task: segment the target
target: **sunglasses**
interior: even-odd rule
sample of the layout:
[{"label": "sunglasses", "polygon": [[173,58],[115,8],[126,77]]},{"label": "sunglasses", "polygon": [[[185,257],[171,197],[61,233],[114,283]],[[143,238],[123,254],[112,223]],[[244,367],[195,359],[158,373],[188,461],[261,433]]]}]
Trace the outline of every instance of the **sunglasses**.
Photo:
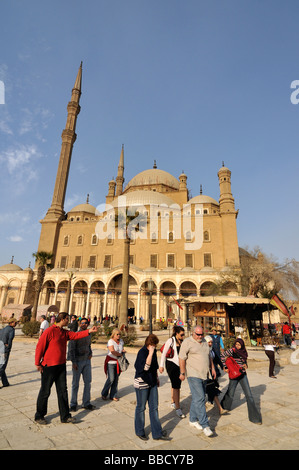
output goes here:
[{"label": "sunglasses", "polygon": [[195,335],[199,336],[203,336],[203,333],[199,334],[195,332]]}]

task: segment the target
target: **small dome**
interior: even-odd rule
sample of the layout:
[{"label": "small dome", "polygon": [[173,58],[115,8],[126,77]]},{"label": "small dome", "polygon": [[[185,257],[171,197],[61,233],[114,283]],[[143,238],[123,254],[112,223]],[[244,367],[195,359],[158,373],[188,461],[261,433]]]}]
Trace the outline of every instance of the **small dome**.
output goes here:
[{"label": "small dome", "polygon": [[88,203],[83,203],[85,204],[80,204],[76,206],[72,209],[69,212],[69,213],[74,212],[84,212],[89,213],[95,215],[96,211],[96,208],[90,204]]},{"label": "small dome", "polygon": [[219,204],[216,200],[209,196],[203,195],[199,195],[194,197],[188,201],[188,204],[203,204],[205,203],[219,205]]},{"label": "small dome", "polygon": [[0,267],[0,271],[23,271],[23,269],[17,265],[13,264],[14,263],[10,263],[5,265],[4,265]]},{"label": "small dome", "polygon": [[130,180],[125,189],[126,190],[132,187],[147,185],[158,185],[162,184],[171,188],[175,190],[179,190],[179,182],[176,178],[166,171],[155,168],[149,169],[138,174]]}]

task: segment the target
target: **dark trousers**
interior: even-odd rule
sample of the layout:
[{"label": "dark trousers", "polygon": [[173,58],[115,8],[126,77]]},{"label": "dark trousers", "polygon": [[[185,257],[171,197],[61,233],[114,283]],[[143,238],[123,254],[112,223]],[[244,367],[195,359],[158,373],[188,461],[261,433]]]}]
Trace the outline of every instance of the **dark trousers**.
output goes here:
[{"label": "dark trousers", "polygon": [[267,356],[268,357],[270,362],[269,367],[269,377],[275,376],[274,375],[275,358],[275,354],[274,351],[269,350],[265,350],[265,352]]},{"label": "dark trousers", "polygon": [[5,355],[5,362],[0,367],[0,376],[2,383],[2,384],[4,387],[9,385],[9,384],[6,373],[6,369],[8,362],[9,357],[9,353]]},{"label": "dark trousers", "polygon": [[37,400],[37,405],[35,417],[36,420],[43,418],[47,413],[48,398],[49,398],[51,392],[51,388],[54,382],[55,383],[58,401],[59,410],[60,418],[62,422],[66,420],[70,417],[68,397],[66,375],[66,364],[57,365],[49,367],[45,366],[41,375],[41,386]]}]

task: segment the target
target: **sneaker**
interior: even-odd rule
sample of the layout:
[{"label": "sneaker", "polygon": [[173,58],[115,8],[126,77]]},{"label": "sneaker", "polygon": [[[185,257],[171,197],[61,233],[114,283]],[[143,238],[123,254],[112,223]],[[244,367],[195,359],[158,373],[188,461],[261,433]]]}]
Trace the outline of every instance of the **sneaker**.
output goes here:
[{"label": "sneaker", "polygon": [[199,430],[203,430],[202,426],[196,421],[194,422],[189,421],[189,425],[194,427]]},{"label": "sneaker", "polygon": [[186,417],[185,413],[184,415],[181,409],[179,408],[180,409],[176,409],[176,415],[181,418],[186,418]]},{"label": "sneaker", "polygon": [[175,403],[173,401],[171,404],[171,407],[175,409],[176,407]]},{"label": "sneaker", "polygon": [[211,437],[213,435],[213,431],[208,427],[205,427],[203,430],[204,434],[208,437]]}]

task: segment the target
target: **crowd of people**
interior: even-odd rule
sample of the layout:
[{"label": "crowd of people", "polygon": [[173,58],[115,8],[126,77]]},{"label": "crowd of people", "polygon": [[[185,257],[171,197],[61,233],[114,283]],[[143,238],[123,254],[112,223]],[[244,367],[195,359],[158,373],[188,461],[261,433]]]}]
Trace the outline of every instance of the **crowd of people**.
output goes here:
[{"label": "crowd of people", "polygon": [[[246,372],[248,367],[247,359],[248,355],[244,341],[240,338],[236,338],[232,347],[225,349],[221,335],[216,329],[212,329],[209,335],[204,336],[203,328],[199,325],[194,327],[191,335],[186,338],[183,326],[174,325],[171,337],[166,342],[161,350],[160,362],[158,361],[157,348],[160,339],[154,334],[148,335],[142,348],[138,351],[134,365],[135,371],[133,384],[136,395],[136,403],[134,423],[135,434],[142,440],[148,440],[145,430],[145,411],[148,406],[152,437],[156,440],[166,440],[170,439],[162,429],[158,411],[159,407],[158,402],[159,374],[167,373],[171,384],[170,397],[171,406],[180,419],[186,418],[186,411],[181,410],[180,393],[182,383],[187,380],[190,389],[191,403],[189,413],[189,425],[203,432],[208,438],[214,434],[210,427],[207,412],[208,403],[217,407],[220,416],[231,412],[236,388],[240,384],[246,398],[249,420],[256,424],[262,424],[262,416],[255,403]],[[78,391],[81,377],[83,382],[82,408],[92,411],[96,408],[91,402],[92,365],[91,334],[97,331],[98,325],[90,326],[90,319],[84,317],[79,320],[76,316],[63,312],[55,316],[55,321],[49,321],[43,316],[40,327],[39,338],[35,352],[35,365],[41,376],[41,384],[36,404],[35,421],[40,424],[47,424],[46,420],[48,401],[52,386],[55,382],[61,423],[75,422],[70,412],[76,411],[78,407]],[[119,401],[118,391],[119,379],[122,369],[120,360],[126,353],[121,331],[114,327],[107,345],[107,353],[104,363],[104,370],[106,379],[100,395],[103,400]],[[0,376],[3,386],[10,386],[5,372],[14,336],[14,331],[17,321],[12,317],[0,334]],[[274,378],[275,352],[279,344],[270,329],[264,331],[263,344],[265,353],[269,360],[269,377]],[[72,384],[70,403],[68,398],[66,364],[67,359],[72,363]],[[219,378],[227,372],[229,376],[228,386],[221,400]],[[289,334],[285,328],[284,335]]]}]

